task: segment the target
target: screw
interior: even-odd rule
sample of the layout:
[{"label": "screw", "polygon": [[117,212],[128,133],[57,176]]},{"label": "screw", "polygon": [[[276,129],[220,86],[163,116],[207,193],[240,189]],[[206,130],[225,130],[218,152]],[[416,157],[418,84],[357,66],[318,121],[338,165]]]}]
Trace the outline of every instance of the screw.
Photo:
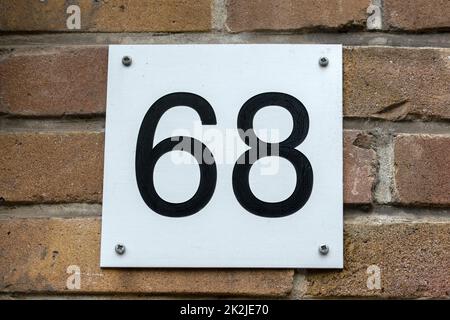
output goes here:
[{"label": "screw", "polygon": [[329,63],[329,62],[328,58],[324,57],[321,57],[319,60],[319,65],[322,67],[326,67]]},{"label": "screw", "polygon": [[117,244],[115,247],[115,250],[117,254],[122,255],[125,253],[125,246],[121,244]]},{"label": "screw", "polygon": [[325,255],[327,255],[329,251],[329,249],[328,245],[324,244],[323,244],[319,246],[319,250],[320,254]]},{"label": "screw", "polygon": [[132,61],[131,57],[127,56],[124,56],[122,59],[122,61],[123,65],[127,67],[131,66],[132,62]]}]

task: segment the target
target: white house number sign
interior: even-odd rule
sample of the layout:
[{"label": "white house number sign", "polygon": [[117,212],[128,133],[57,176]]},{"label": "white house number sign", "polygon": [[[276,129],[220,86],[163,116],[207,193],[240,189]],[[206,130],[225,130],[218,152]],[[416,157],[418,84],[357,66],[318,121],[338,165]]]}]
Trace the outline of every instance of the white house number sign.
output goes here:
[{"label": "white house number sign", "polygon": [[109,46],[108,83],[101,252],[101,267],[194,267],[319,268],[343,268],[342,216],[342,48],[338,45],[144,45],[140,46]]}]

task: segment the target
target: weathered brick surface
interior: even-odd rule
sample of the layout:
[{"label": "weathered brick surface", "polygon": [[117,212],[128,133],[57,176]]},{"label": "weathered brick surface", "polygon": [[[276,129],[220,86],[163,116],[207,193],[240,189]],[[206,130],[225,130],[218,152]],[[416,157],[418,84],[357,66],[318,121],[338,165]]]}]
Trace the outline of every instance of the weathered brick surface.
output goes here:
[{"label": "weathered brick surface", "polygon": [[405,2],[404,0],[384,0],[384,13],[386,28],[397,30],[416,31],[440,30],[441,29],[446,30],[450,29],[450,1],[446,0],[414,0]]},{"label": "weathered brick surface", "polygon": [[411,205],[450,205],[450,136],[428,135],[398,135],[394,141],[395,163],[395,201],[402,204]]},{"label": "weathered brick surface", "polygon": [[[186,295],[281,296],[289,294],[293,284],[293,270],[272,270],[156,269],[116,270],[99,268],[100,223],[98,218],[53,219],[0,219],[0,251],[2,255],[0,262],[0,292],[93,294],[98,293],[114,294],[127,293],[172,294]],[[377,222],[368,222],[363,219],[351,219],[345,223],[345,270],[310,270],[307,274],[306,296],[321,297],[349,297],[354,296],[377,297],[445,297],[450,295],[450,280],[448,266],[450,262],[450,224],[442,222],[416,223],[402,221],[388,222],[382,218]],[[67,266],[79,265],[81,274],[81,289],[69,290],[67,286]],[[381,272],[381,289],[368,289],[367,284],[368,276],[367,267],[377,265]]]},{"label": "weathered brick surface", "polygon": [[[128,293],[169,294],[192,295],[277,296],[287,295],[292,290],[293,270],[258,270],[248,269],[244,270],[184,269],[130,269],[126,270],[100,269],[100,220],[95,218],[63,219],[54,219],[8,219],[0,220],[0,292],[69,293],[77,294],[86,293],[109,293],[113,294]],[[80,266],[81,284],[80,290],[69,290],[66,285],[68,277],[67,268],[72,265]]]},{"label": "weathered brick surface", "polygon": [[13,203],[20,203],[71,202],[100,202],[102,195],[103,161],[103,133],[95,133],[81,132],[74,133],[0,133],[0,148],[1,152],[0,163],[0,196],[2,202]]},{"label": "weathered brick surface", "polygon": [[[409,223],[405,222],[391,223],[381,220],[376,223],[364,221],[345,223],[345,255],[344,270],[330,270],[326,271],[314,270],[309,271],[306,277],[308,282],[305,295],[317,297],[386,297],[404,298],[427,297],[450,297],[450,223]],[[380,268],[381,286],[380,290],[372,286],[370,290],[367,285],[367,280],[372,273],[367,273],[367,268],[372,265],[376,265]],[[369,280],[370,284],[375,283]]]},{"label": "weathered brick surface", "polygon": [[[94,205],[87,211],[85,203],[101,203],[102,194],[104,134],[86,126],[78,126],[80,117],[103,117],[105,113],[108,57],[108,46],[86,46],[77,44],[105,39],[101,32],[123,32],[124,43],[127,32],[200,32],[222,27],[224,22],[230,33],[269,31],[274,38],[275,33],[365,31],[368,16],[367,9],[373,0],[144,0],[70,0],[0,0],[0,33],[10,33],[11,47],[0,47],[0,115],[8,126],[0,129],[0,268],[0,297],[88,295],[125,296],[181,296],[242,297],[257,296],[291,298],[450,298],[450,221],[445,214],[450,205],[450,134],[394,134],[392,159],[384,152],[376,153],[374,137],[364,130],[365,124],[359,121],[358,130],[344,130],[344,204],[366,207],[374,203],[373,188],[378,177],[381,183],[377,195],[390,206],[388,214],[367,213],[355,208],[344,215],[345,266],[343,270],[301,270],[295,279],[293,270],[250,269],[100,269],[101,218],[86,215],[100,206]],[[443,123],[450,120],[450,48],[429,48],[360,46],[344,48],[344,117],[366,119],[440,121],[423,125],[405,123],[392,127],[417,130],[421,128],[442,133]],[[397,34],[387,37],[396,43],[415,46],[433,41],[411,33],[450,31],[450,0],[383,0],[383,30]],[[81,29],[69,31],[67,7],[75,4],[81,8]],[[70,266],[80,267],[81,286],[78,290],[66,286],[73,276],[67,272]],[[369,267],[380,268],[381,288],[368,287],[375,274],[367,272]],[[19,42],[26,37],[28,43],[68,43],[74,41],[71,46],[47,45],[21,46]],[[346,37],[351,42],[379,40],[367,35]],[[55,121],[47,118],[65,117],[63,128],[49,128]],[[394,167],[382,167],[381,176],[377,177],[378,160]],[[192,35],[180,34],[175,38],[192,43]],[[382,135],[390,135],[389,122],[382,126]],[[409,207],[414,214],[404,214],[402,207]],[[46,128],[44,132],[31,132],[32,128]],[[205,34],[203,40],[218,36]],[[173,35],[164,40],[173,43]],[[213,2],[227,5],[214,7]],[[96,32],[101,34],[68,34]],[[386,178],[386,169],[393,175]]]},{"label": "weathered brick surface", "polygon": [[[13,0],[15,1],[3,0],[0,3],[0,30],[9,31],[65,31],[72,32],[76,31],[101,32],[154,32],[204,31],[211,29],[211,0],[157,0],[135,1],[119,0],[97,1],[88,0],[70,1],[51,0],[45,1]],[[80,30],[68,29],[66,20],[72,15],[67,13],[67,9],[71,4],[76,4],[80,7],[81,19],[81,26]]]},{"label": "weathered brick surface", "polygon": [[333,0],[318,0],[314,1],[306,0],[275,0],[271,1],[259,0],[230,0],[228,3],[228,11],[227,26],[233,32],[264,30],[297,30],[322,29],[347,30],[353,28],[363,29],[365,25],[367,17],[366,10],[370,4],[370,0],[345,0],[341,1]]},{"label": "weathered brick surface", "polygon": [[[361,47],[359,48],[345,48],[344,53],[344,115],[348,117],[396,120],[415,119],[450,119],[450,94],[447,89],[450,82],[450,49],[412,48]],[[104,114],[106,103],[107,47],[74,47],[19,49],[11,53],[6,51],[0,58],[0,113],[22,116],[51,116]]]},{"label": "weathered brick surface", "polygon": [[358,28],[362,29],[365,25],[367,17],[366,10],[370,3],[370,0],[346,0],[342,1],[330,0],[319,0],[315,1],[301,0],[276,0],[272,1],[256,0],[230,0],[228,4],[228,13],[227,26],[233,32],[264,30],[284,30],[321,29],[332,29],[345,30],[351,28]]},{"label": "weathered brick surface", "polygon": [[[6,133],[0,134],[0,149],[4,151],[0,161],[0,197],[7,203],[50,203],[101,202],[103,173],[103,133],[87,132],[73,132],[71,133]],[[345,131],[344,164],[344,202],[351,204],[368,204],[372,202],[372,195],[371,191],[374,180],[376,162],[374,151],[364,144],[368,136],[358,131]]]},{"label": "weathered brick surface", "polygon": [[0,113],[27,116],[56,116],[76,114],[81,115],[104,113],[106,105],[106,92],[108,51],[107,47],[47,47],[46,48],[18,49],[12,52],[4,51],[0,58]]},{"label": "weathered brick surface", "polygon": [[344,60],[344,112],[347,117],[379,118],[381,119],[396,120],[420,118],[435,118],[450,119],[450,93],[448,89],[450,81],[450,49],[416,48],[361,47],[345,49]]},{"label": "weathered brick surface", "polygon": [[360,131],[352,130],[346,130],[344,137],[344,202],[348,204],[369,204],[373,202],[372,191],[375,182],[377,161],[376,160],[376,154],[371,145],[372,138],[370,135]]}]

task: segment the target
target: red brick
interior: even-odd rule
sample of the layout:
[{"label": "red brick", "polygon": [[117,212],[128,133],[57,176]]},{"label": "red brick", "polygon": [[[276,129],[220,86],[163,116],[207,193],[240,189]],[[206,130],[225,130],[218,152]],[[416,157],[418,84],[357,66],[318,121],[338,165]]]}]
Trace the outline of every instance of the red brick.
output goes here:
[{"label": "red brick", "polygon": [[[205,31],[211,29],[211,0],[157,0],[135,1],[119,0],[97,1],[88,0],[72,1],[51,0],[45,1],[16,0],[12,1],[5,0],[0,2],[0,29],[7,31],[34,31],[99,32],[171,32],[194,31]],[[80,7],[81,19],[81,26],[80,30],[68,29],[66,21],[72,15],[66,13],[70,4],[76,4]]]},{"label": "red brick", "polygon": [[347,48],[344,52],[344,113],[346,117],[383,119],[390,120],[406,120],[421,119],[425,120],[438,119],[450,119],[450,93],[448,89],[450,81],[450,49],[420,48],[358,47],[360,48]]},{"label": "red brick", "polygon": [[[0,261],[0,292],[7,293],[89,294],[119,294],[123,293],[193,295],[274,296],[285,296],[291,291],[293,282],[293,270],[221,269],[100,269],[100,220],[95,218],[61,219],[0,219],[0,250],[2,257]],[[66,285],[68,277],[67,268],[72,265],[79,266],[81,275],[81,286],[79,290],[69,290]]]},{"label": "red brick", "polygon": [[395,201],[402,204],[413,205],[427,205],[446,206],[450,205],[450,136],[428,135],[401,135],[396,137],[394,142],[395,162]]},{"label": "red brick", "polygon": [[450,27],[450,1],[446,0],[414,0],[405,2],[404,0],[385,0],[383,5],[386,28],[397,30],[416,31],[427,31],[448,30]]},{"label": "red brick", "polygon": [[103,161],[103,133],[83,133],[0,133],[0,147],[2,151],[0,159],[0,197],[7,203],[37,203],[60,202],[100,202],[102,195]]},{"label": "red brick", "polygon": [[0,112],[12,115],[29,116],[91,115],[104,113],[106,106],[107,61],[108,53],[107,47],[55,47],[49,48],[18,49],[13,51],[4,51],[0,58]]},{"label": "red brick", "polygon": [[349,204],[370,204],[373,200],[372,190],[374,186],[376,175],[376,166],[377,168],[376,154],[371,145],[372,141],[372,136],[363,132],[354,130],[346,130],[344,136],[344,203]]},{"label": "red brick", "polygon": [[[307,281],[305,296],[312,297],[335,297],[339,298],[348,297],[417,298],[441,298],[450,296],[450,222],[439,221],[424,223],[408,222],[404,219],[399,219],[393,223],[388,221],[393,217],[382,217],[371,220],[365,219],[348,219],[345,223],[345,233],[344,270],[309,270],[306,277]],[[370,266],[378,266],[381,278],[381,289],[367,286],[369,276],[374,274],[367,271]]]},{"label": "red brick", "polygon": [[314,1],[306,0],[275,0],[271,1],[259,0],[230,0],[228,3],[228,10],[227,25],[232,32],[252,31],[263,30],[303,30],[318,29],[335,30],[364,29],[367,17],[366,10],[370,4],[370,0],[345,0],[341,1],[333,0],[318,0]]}]

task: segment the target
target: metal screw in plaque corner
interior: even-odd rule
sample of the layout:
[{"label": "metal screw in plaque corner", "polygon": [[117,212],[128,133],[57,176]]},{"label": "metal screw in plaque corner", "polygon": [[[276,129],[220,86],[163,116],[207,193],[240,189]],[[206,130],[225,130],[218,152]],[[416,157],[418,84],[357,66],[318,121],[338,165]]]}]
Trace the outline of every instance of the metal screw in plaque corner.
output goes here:
[{"label": "metal screw in plaque corner", "polygon": [[329,249],[328,245],[324,244],[323,244],[319,246],[319,250],[320,254],[325,255],[327,255],[329,253]]},{"label": "metal screw in plaque corner", "polygon": [[319,65],[322,67],[324,67],[328,66],[329,62],[329,59],[326,57],[320,57],[319,61]]},{"label": "metal screw in plaque corner", "polygon": [[122,59],[122,64],[127,67],[131,66],[132,62],[132,58],[129,56],[124,56]]},{"label": "metal screw in plaque corner", "polygon": [[122,255],[125,253],[125,249],[126,250],[124,245],[122,244],[117,244],[115,247],[115,251],[118,255]]}]

